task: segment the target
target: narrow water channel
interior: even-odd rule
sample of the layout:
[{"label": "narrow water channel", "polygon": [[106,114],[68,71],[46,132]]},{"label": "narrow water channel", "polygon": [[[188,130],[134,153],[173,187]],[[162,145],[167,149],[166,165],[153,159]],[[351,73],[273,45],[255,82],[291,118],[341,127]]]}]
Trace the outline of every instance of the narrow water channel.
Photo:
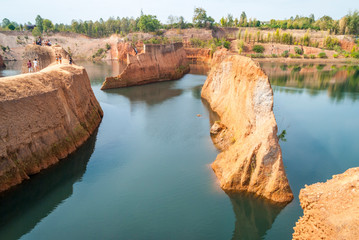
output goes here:
[{"label": "narrow water channel", "polygon": [[188,74],[180,80],[101,92],[100,87],[105,77],[118,72],[118,66],[105,63],[84,63],[89,75],[94,92],[104,111],[104,118],[98,130],[79,150],[56,165],[0,196],[0,239],[290,239],[296,221],[302,213],[298,198],[299,190],[306,184],[322,181],[351,167],[358,166],[359,118],[359,71],[356,67],[323,66],[319,67],[306,65],[294,66],[279,64],[262,64],[270,76],[274,92],[274,109],[279,129],[287,131],[286,140],[281,142],[284,163],[295,198],[293,202],[283,208],[245,194],[229,196],[220,189],[210,166],[218,153],[211,141],[209,134],[210,123],[214,116],[200,97],[200,90],[207,76]]}]

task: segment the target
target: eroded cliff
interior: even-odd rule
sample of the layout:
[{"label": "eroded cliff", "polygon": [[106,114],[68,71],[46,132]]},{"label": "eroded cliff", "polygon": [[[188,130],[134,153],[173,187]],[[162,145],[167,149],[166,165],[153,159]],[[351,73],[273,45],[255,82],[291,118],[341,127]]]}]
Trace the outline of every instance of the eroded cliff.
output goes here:
[{"label": "eroded cliff", "polygon": [[27,61],[28,63],[29,59],[32,63],[34,59],[37,59],[39,67],[39,71],[40,70],[45,68],[56,61],[56,54],[62,56],[62,62],[64,63],[68,63],[69,54],[61,47],[57,45],[53,46],[42,46],[30,44],[25,47],[25,51],[23,56],[22,67],[22,73],[28,73]]},{"label": "eroded cliff", "polygon": [[273,92],[267,76],[256,63],[249,58],[238,56],[224,56],[220,56],[213,59],[225,59],[213,67],[202,89],[202,97],[208,101],[212,109],[221,117],[211,128],[211,134],[215,143],[222,151],[212,165],[213,169],[219,180],[221,187],[226,191],[246,191],[254,193],[276,202],[289,202],[294,198],[290,188],[283,165],[281,149],[278,142],[277,131],[277,126],[273,112]]},{"label": "eroded cliff", "polygon": [[[88,139],[100,123],[103,112],[92,91],[86,71],[83,67],[65,64],[53,64],[39,72],[19,75],[0,79],[0,109],[1,113],[0,120],[0,191],[3,191],[15,185],[62,159],[75,150]],[[40,58],[40,62],[45,60]]]},{"label": "eroded cliff", "polygon": [[3,61],[1,54],[0,57],[0,68],[6,67],[5,66],[5,65]]},{"label": "eroded cliff", "polygon": [[352,168],[341,174],[334,175],[333,178],[324,183],[317,183],[306,187],[300,191],[299,199],[305,214],[298,221],[294,229],[293,239],[297,240],[312,239],[341,239],[350,240],[359,239],[359,209],[358,205],[359,201],[359,168]]},{"label": "eroded cliff", "polygon": [[119,76],[115,77],[108,77],[103,84],[101,89],[106,89],[141,85],[149,83],[170,80],[175,80],[180,78],[189,71],[189,67],[183,47],[182,43],[173,43],[175,44],[161,45],[144,45],[144,53],[141,53],[134,56],[127,54],[127,66]]}]

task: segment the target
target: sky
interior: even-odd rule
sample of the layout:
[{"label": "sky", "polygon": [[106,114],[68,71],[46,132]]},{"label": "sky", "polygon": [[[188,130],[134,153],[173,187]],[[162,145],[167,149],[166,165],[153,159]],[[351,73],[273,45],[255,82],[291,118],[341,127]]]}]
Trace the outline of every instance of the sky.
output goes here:
[{"label": "sky", "polygon": [[0,0],[0,22],[4,17],[19,23],[35,22],[35,19],[38,14],[43,18],[49,19],[54,23],[61,23],[70,24],[73,19],[80,20],[98,20],[102,17],[105,21],[110,17],[136,17],[140,16],[141,8],[145,14],[156,15],[159,20],[163,23],[167,23],[168,15],[179,16],[183,16],[187,22],[192,22],[192,18],[195,7],[202,7],[207,11],[207,15],[212,17],[218,22],[222,16],[232,15],[239,18],[242,11],[245,11],[248,18],[255,18],[259,20],[266,21],[272,19],[287,19],[294,15],[307,16],[313,13],[316,19],[326,15],[330,16],[334,19],[339,19],[345,15],[350,11],[359,10],[359,0],[254,0],[168,0],[65,0],[55,1],[51,0],[43,1],[13,0]]}]

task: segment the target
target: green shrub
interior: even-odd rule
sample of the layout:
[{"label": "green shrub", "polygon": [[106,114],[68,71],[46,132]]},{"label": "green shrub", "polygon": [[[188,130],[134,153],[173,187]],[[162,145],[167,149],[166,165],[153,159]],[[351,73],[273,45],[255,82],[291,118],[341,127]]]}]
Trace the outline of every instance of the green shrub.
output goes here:
[{"label": "green shrub", "polygon": [[251,54],[250,56],[253,58],[264,58],[265,57],[264,54],[260,53],[255,53],[257,54]]},{"label": "green shrub", "polygon": [[344,56],[345,58],[349,58],[350,56],[350,54],[349,53],[345,53]]},{"label": "green shrub", "polygon": [[277,58],[279,56],[276,54],[271,54],[272,59],[273,58]]},{"label": "green shrub", "polygon": [[315,59],[317,57],[313,54],[311,54],[308,56],[312,59]]},{"label": "green shrub", "polygon": [[297,47],[294,48],[296,54],[302,55],[303,54],[303,50],[301,48]]},{"label": "green shrub", "polygon": [[111,45],[107,43],[106,44],[106,49],[109,50],[111,49]]},{"label": "green shrub", "polygon": [[303,56],[305,59],[309,59],[311,57],[309,55],[305,54]]},{"label": "green shrub", "polygon": [[253,47],[253,51],[257,53],[263,53],[264,51],[264,46],[260,45],[254,45]]},{"label": "green shrub", "polygon": [[320,52],[318,55],[319,58],[327,58],[327,56],[325,52]]},{"label": "green shrub", "polygon": [[286,59],[289,55],[289,51],[285,50],[287,51],[284,51],[281,55],[282,57],[286,57]]},{"label": "green shrub", "polygon": [[290,54],[289,57],[292,58],[301,58],[301,55],[297,54]]},{"label": "green shrub", "polygon": [[353,52],[352,54],[351,52],[351,57],[355,58],[359,58],[359,52]]},{"label": "green shrub", "polygon": [[333,54],[334,59],[335,58],[338,58],[339,55],[337,54]]}]

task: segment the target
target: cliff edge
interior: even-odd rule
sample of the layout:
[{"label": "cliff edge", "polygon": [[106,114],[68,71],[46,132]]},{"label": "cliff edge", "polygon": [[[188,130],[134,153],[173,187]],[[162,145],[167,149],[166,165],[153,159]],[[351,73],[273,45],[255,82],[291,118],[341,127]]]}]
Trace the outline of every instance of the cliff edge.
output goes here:
[{"label": "cliff edge", "polygon": [[179,79],[185,74],[189,72],[189,65],[186,58],[186,54],[184,49],[182,43],[172,43],[174,44],[162,45],[144,45],[144,52],[134,56],[127,54],[127,65],[123,72],[118,77],[107,77],[101,88],[102,90],[106,89],[133,86],[162,81]]},{"label": "cliff edge", "polygon": [[358,205],[359,201],[359,168],[352,168],[339,175],[334,175],[332,179],[324,183],[317,183],[306,187],[300,191],[299,199],[305,214],[299,219],[294,228],[293,239],[297,240],[312,239],[341,239],[350,240],[359,239],[359,209]]},{"label": "cliff edge", "polygon": [[257,64],[249,58],[240,56],[221,56],[224,60],[213,66],[211,71],[202,89],[202,97],[207,100],[213,110],[218,113],[221,121],[217,121],[211,128],[211,135],[214,142],[222,151],[217,157],[212,167],[219,180],[221,188],[227,191],[246,191],[254,193],[276,202],[290,202],[293,197],[284,169],[281,150],[277,135],[277,126],[273,111],[273,92],[267,76]]},{"label": "cliff edge", "polygon": [[0,79],[0,109],[1,113],[0,120],[0,191],[3,191],[23,181],[23,180],[57,162],[76,150],[81,144],[85,142],[98,126],[101,121],[103,114],[102,110],[93,93],[87,73],[83,67],[65,64],[53,64],[39,72],[19,75]]}]

